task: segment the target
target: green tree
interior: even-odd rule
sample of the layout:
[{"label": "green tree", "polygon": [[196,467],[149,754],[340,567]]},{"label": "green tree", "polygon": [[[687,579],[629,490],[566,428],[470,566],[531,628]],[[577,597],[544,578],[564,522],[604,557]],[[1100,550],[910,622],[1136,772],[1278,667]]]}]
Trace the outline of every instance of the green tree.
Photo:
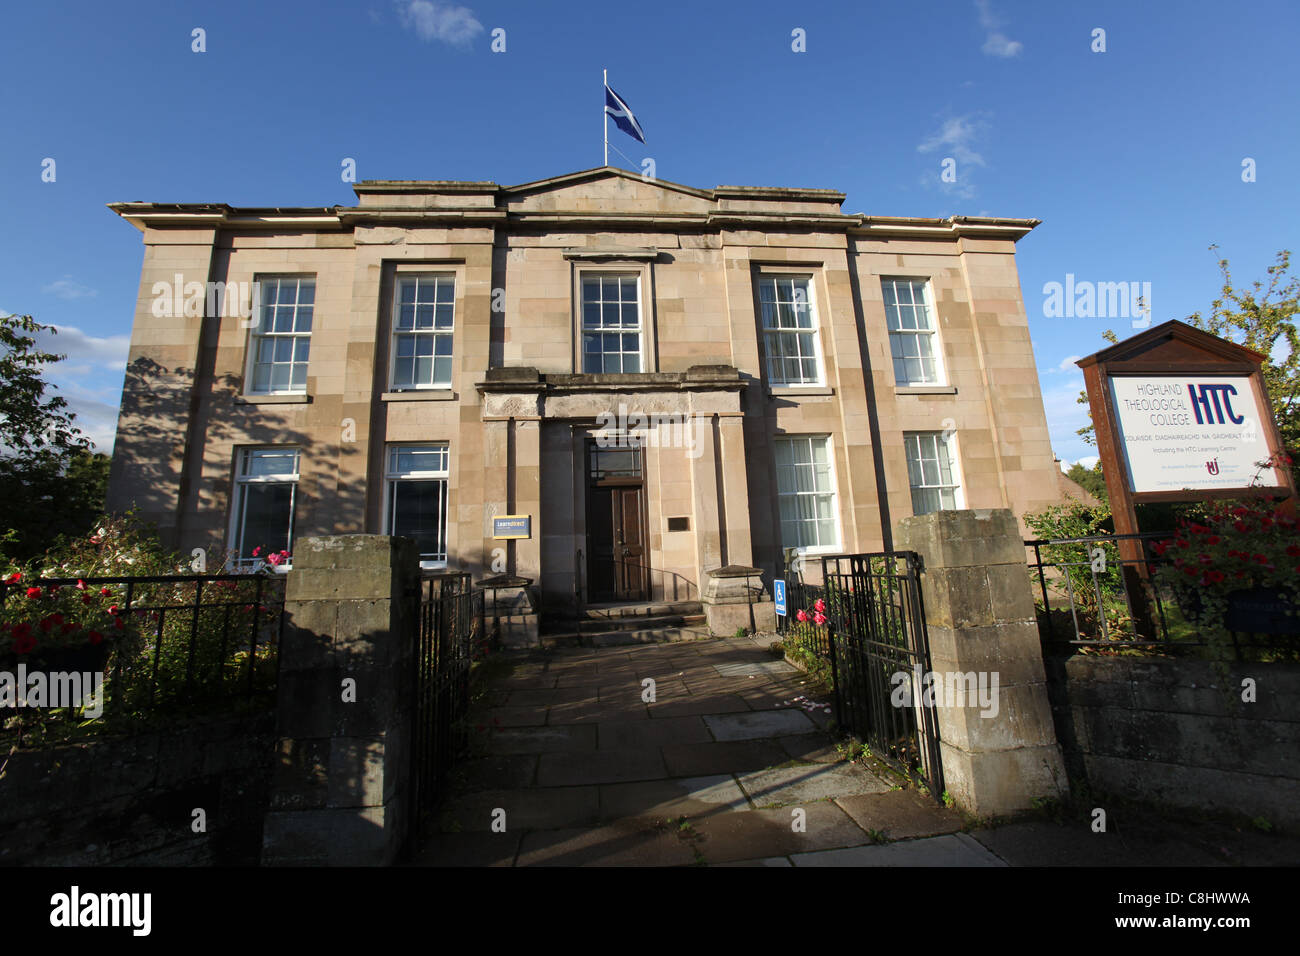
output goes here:
[{"label": "green tree", "polygon": [[44,368],[66,357],[38,349],[36,335],[43,332],[56,333],[55,328],[35,322],[30,315],[0,316],[0,530],[4,535],[4,550],[12,556],[24,557],[42,552],[58,534],[78,531],[68,521],[83,511],[99,512],[96,487],[105,473],[106,456],[90,454],[91,442],[78,427],[65,399],[53,393],[43,377]]},{"label": "green tree", "polygon": [[1093,495],[1103,503],[1108,501],[1108,497],[1104,477],[1102,473],[1100,460],[1090,469],[1079,463],[1074,464],[1066,471],[1066,477],[1070,479]]},{"label": "green tree", "polygon": [[[1228,260],[1222,257],[1218,262],[1223,282],[1220,297],[1213,301],[1208,317],[1197,311],[1185,320],[1190,325],[1261,353],[1265,356],[1262,366],[1263,377],[1284,446],[1289,449],[1300,448],[1300,336],[1295,321],[1300,310],[1300,276],[1290,275],[1290,250],[1277,252],[1275,264],[1267,268],[1267,280],[1257,280],[1246,289],[1234,286]],[[1090,423],[1077,432],[1090,444],[1096,443]],[[1119,341],[1113,331],[1107,330],[1103,337],[1112,345]],[[1080,393],[1079,403],[1088,405],[1086,393]],[[1273,353],[1284,342],[1279,355]],[[1217,251],[1217,245],[1210,245],[1211,251]]]}]

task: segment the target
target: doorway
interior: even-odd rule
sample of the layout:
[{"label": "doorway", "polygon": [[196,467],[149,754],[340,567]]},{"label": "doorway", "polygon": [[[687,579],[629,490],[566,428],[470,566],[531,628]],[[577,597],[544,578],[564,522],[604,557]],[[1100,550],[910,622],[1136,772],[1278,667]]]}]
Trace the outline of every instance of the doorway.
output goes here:
[{"label": "doorway", "polygon": [[586,490],[587,574],[589,600],[594,603],[648,600],[648,569],[646,565],[644,459],[643,449],[629,435],[600,439],[588,439],[586,448],[587,474]]}]

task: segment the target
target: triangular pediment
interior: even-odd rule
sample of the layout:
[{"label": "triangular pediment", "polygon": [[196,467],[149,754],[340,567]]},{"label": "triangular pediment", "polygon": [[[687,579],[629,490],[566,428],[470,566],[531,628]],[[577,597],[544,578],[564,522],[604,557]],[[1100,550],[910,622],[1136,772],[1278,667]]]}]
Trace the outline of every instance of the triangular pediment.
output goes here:
[{"label": "triangular pediment", "polygon": [[1225,340],[1177,320],[1171,320],[1079,360],[1076,364],[1082,369],[1101,362],[1110,365],[1122,363],[1134,363],[1171,365],[1237,365],[1262,362],[1266,356],[1254,350]]},{"label": "triangular pediment", "polygon": [[712,192],[666,181],[646,179],[630,171],[606,166],[504,188],[499,195],[509,212],[587,212],[640,214],[669,213],[703,214],[717,208]]}]

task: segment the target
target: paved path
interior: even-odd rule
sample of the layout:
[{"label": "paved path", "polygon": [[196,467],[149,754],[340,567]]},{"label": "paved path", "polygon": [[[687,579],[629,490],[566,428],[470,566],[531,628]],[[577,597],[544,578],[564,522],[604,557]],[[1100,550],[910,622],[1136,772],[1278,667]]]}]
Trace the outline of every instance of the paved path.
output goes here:
[{"label": "paved path", "polygon": [[[960,830],[961,816],[914,792],[841,759],[824,727],[832,719],[830,698],[818,695],[803,674],[748,638],[541,652],[517,659],[512,673],[493,686],[486,706],[475,715],[485,755],[464,761],[440,818],[441,829],[416,854],[417,865],[920,865],[1006,865]],[[937,835],[934,840],[913,840],[912,857],[904,861],[895,840]],[[645,702],[647,679],[654,681],[654,702]],[[504,833],[492,830],[504,811]]]}]

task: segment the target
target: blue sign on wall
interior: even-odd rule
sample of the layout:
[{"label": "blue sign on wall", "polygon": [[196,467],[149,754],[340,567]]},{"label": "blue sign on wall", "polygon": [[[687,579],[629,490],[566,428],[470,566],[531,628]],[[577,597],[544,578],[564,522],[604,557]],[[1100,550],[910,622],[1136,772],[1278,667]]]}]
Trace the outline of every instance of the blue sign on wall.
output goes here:
[{"label": "blue sign on wall", "polygon": [[493,517],[493,539],[526,539],[531,537],[531,515],[500,515]]},{"label": "blue sign on wall", "polygon": [[774,580],[773,585],[773,592],[775,608],[775,614],[783,616],[787,615],[786,581],[782,580]]}]

